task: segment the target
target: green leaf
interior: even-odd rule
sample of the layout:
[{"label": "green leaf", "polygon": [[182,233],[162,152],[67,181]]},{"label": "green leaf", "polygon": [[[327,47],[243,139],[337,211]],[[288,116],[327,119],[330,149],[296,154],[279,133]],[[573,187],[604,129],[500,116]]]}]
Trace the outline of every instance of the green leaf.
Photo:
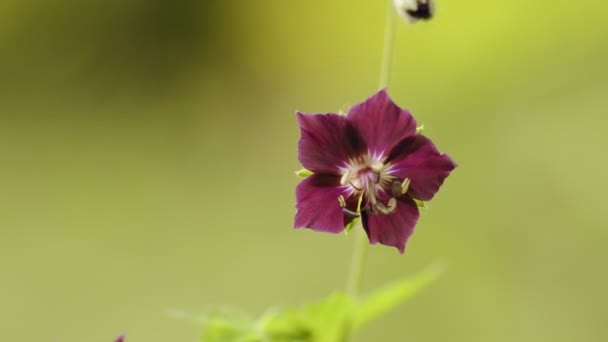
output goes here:
[{"label": "green leaf", "polygon": [[313,172],[309,170],[305,169],[301,169],[301,170],[295,172],[296,175],[301,178],[305,178],[313,174]]},{"label": "green leaf", "polygon": [[349,297],[342,293],[336,293],[326,299],[322,302],[309,305],[305,308],[305,314],[309,320],[313,332],[314,342],[337,342],[343,336],[347,321],[355,307],[354,301]]},{"label": "green leaf", "polygon": [[262,330],[269,341],[276,342],[332,342],[339,341],[344,332],[349,315],[353,311],[354,303],[349,297],[341,293],[337,293],[320,302],[309,304],[300,309],[287,309],[277,313],[267,316],[260,325]]},{"label": "green leaf", "polygon": [[[360,220],[360,216],[355,218],[345,227],[345,233],[347,234],[354,228],[355,224],[359,223]],[[358,200],[358,202],[356,212],[359,216],[361,212],[361,208],[363,197],[362,195],[361,195]]]},{"label": "green leaf", "polygon": [[233,326],[230,322],[219,319],[215,319],[209,321],[201,337],[201,342],[232,342],[237,340],[242,334],[237,327]]},{"label": "green leaf", "polygon": [[276,342],[307,341],[311,341],[312,333],[305,319],[299,310],[291,309],[284,309],[264,315],[260,320],[258,325],[266,337],[268,341]]},{"label": "green leaf", "polygon": [[201,317],[199,321],[203,322],[204,329],[200,341],[203,342],[263,342],[256,330],[254,320],[246,314],[236,311],[229,311],[225,310],[212,313],[206,316]]},{"label": "green leaf", "polygon": [[199,342],[332,342],[341,341],[347,336],[354,332],[370,321],[383,315],[417,293],[436,279],[441,272],[441,267],[432,267],[413,278],[400,281],[393,285],[377,291],[360,301],[354,299],[342,293],[336,293],[319,302],[308,304],[300,308],[288,308],[276,309],[267,313],[256,321],[249,316],[238,311],[219,311],[203,316],[198,317],[182,312],[175,312],[171,313],[177,318],[195,320],[203,323],[205,329]]},{"label": "green leaf", "polygon": [[436,265],[429,268],[413,278],[402,280],[392,285],[376,291],[363,300],[356,311],[353,318],[353,328],[358,329],[368,322],[385,314],[407,300],[432,283],[443,272],[443,266]]}]

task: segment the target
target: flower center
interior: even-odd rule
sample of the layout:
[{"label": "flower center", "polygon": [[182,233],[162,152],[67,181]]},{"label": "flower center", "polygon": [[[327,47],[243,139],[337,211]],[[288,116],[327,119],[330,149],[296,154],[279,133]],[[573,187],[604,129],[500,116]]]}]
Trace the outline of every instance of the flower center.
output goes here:
[{"label": "flower center", "polygon": [[[397,209],[397,201],[395,197],[395,185],[391,183],[395,178],[388,173],[388,169],[381,160],[367,155],[351,160],[347,166],[342,171],[341,185],[350,187],[351,192],[350,196],[357,196],[362,197],[361,208],[356,209],[365,210],[372,214],[392,214]],[[385,188],[389,189],[391,197],[386,204],[379,201],[379,192],[386,192]],[[339,200],[341,206],[350,213],[353,212],[346,208],[346,204],[343,198]]]}]

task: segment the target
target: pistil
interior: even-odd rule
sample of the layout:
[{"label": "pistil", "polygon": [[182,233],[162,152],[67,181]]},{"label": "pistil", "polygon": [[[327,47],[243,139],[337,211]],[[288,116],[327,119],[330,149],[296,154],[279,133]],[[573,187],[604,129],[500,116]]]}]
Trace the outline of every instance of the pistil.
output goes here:
[{"label": "pistil", "polygon": [[368,178],[366,184],[367,182],[368,190],[368,195],[371,203],[373,207],[374,206],[377,204],[377,200],[376,195],[375,186],[374,182],[370,181],[372,180]]}]

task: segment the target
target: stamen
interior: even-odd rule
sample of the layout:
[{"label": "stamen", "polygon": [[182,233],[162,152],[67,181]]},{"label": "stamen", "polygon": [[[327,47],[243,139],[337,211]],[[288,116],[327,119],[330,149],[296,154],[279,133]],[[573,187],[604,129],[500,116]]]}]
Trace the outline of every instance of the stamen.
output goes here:
[{"label": "stamen", "polygon": [[395,212],[395,211],[397,207],[397,202],[396,198],[391,198],[388,203],[388,208],[390,212],[391,213]]},{"label": "stamen", "polygon": [[353,217],[359,217],[360,215],[356,212],[350,210],[346,208],[343,208],[343,212]]},{"label": "stamen", "polygon": [[352,179],[349,183],[352,187],[359,191],[363,190],[362,189],[362,187],[361,180],[358,178],[354,178],[356,179]]},{"label": "stamen", "polygon": [[360,216],[358,213],[351,210],[346,207],[347,204],[343,195],[339,195],[338,198],[338,202],[344,213],[354,218],[354,217],[358,217]]},{"label": "stamen", "polygon": [[[376,172],[372,174],[369,178],[371,180],[376,184],[380,183],[381,179],[381,177],[379,173]],[[374,177],[371,177],[372,176]]]},{"label": "stamen", "polygon": [[409,178],[405,178],[401,184],[401,194],[406,194],[409,188],[410,183],[410,179]]},{"label": "stamen", "polygon": [[381,172],[384,166],[382,162],[378,161],[374,161],[372,165],[370,167],[373,171],[377,173]]},{"label": "stamen", "polygon": [[338,201],[341,208],[345,208],[346,207],[346,203],[343,195],[339,195],[338,197]]},{"label": "stamen", "polygon": [[374,207],[381,213],[386,215],[391,214],[395,212],[397,207],[397,201],[394,197],[389,200],[388,205],[388,207],[381,203],[376,203]]},{"label": "stamen", "polygon": [[347,170],[342,176],[340,182],[340,184],[344,186],[348,184],[351,177],[351,173],[353,173],[349,170]]},{"label": "stamen", "polygon": [[400,197],[402,188],[401,183],[397,180],[395,180],[392,184],[391,191],[393,196],[396,197]]}]

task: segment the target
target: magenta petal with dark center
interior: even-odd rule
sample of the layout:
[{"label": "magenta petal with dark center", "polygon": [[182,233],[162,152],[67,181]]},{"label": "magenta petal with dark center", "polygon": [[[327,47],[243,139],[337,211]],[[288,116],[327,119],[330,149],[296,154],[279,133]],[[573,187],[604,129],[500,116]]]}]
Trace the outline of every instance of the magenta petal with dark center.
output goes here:
[{"label": "magenta petal with dark center", "polygon": [[374,244],[379,243],[384,245],[396,247],[403,255],[407,241],[412,234],[417,221],[419,217],[418,207],[412,199],[406,196],[404,196],[398,199],[397,208],[395,212],[389,215],[373,215],[363,211],[362,218],[363,226],[368,236],[370,243]]},{"label": "magenta petal with dark center", "polygon": [[313,115],[296,113],[302,134],[298,144],[298,158],[303,166],[314,173],[299,184],[296,190],[297,212],[294,221],[295,228],[308,228],[324,232],[339,233],[356,217],[361,216],[363,226],[372,245],[378,243],[397,248],[402,254],[420,215],[415,199],[430,200],[456,165],[450,157],[439,152],[430,139],[416,133],[416,122],[409,112],[396,105],[389,97],[386,90],[381,90],[362,103],[352,107],[347,116],[332,114],[319,114]]},{"label": "magenta petal with dark center", "polygon": [[301,131],[301,137],[298,143],[298,158],[302,165],[307,169],[317,173],[331,173],[336,174],[340,172],[340,167],[344,166],[349,158],[356,155],[366,148],[357,130],[348,122],[344,116],[333,114],[305,114],[298,112],[296,113]]},{"label": "magenta petal with dark center", "polygon": [[317,231],[336,233],[343,231],[352,218],[348,219],[344,214],[338,199],[340,195],[347,197],[348,193],[348,188],[340,185],[340,177],[336,175],[315,174],[303,180],[296,188],[296,202],[297,211],[294,222],[294,228],[310,228]]},{"label": "magenta petal with dark center", "polygon": [[347,118],[355,126],[362,136],[370,151],[375,155],[381,155],[388,154],[396,144],[405,138],[416,133],[416,121],[407,110],[402,109],[393,102],[388,95],[385,88],[372,96],[362,103],[354,106],[350,109]]},{"label": "magenta petal with dark center", "polygon": [[393,150],[387,161],[392,165],[389,170],[390,174],[402,179],[409,178],[410,182],[408,195],[414,198],[426,201],[431,200],[443,183],[445,179],[456,166],[456,164],[448,155],[440,153],[430,139],[422,135],[417,135],[405,139]]}]

